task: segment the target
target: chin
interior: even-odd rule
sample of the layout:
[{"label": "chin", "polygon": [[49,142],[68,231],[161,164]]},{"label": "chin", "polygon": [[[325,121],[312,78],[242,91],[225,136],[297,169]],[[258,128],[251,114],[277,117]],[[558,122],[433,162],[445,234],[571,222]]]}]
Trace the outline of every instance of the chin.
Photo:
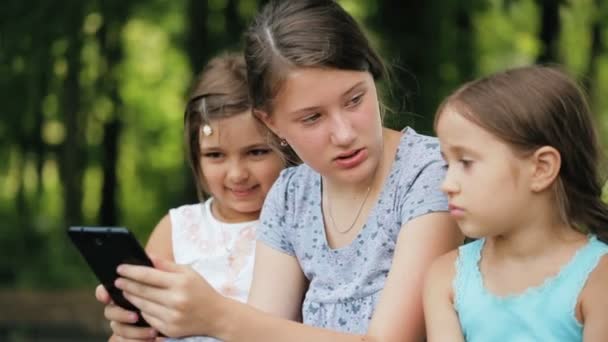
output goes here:
[{"label": "chin", "polygon": [[472,227],[469,225],[460,223],[458,224],[460,231],[461,229],[462,234],[468,238],[474,239],[478,239],[483,238],[488,236],[488,232],[483,230],[476,227]]},{"label": "chin", "polygon": [[371,177],[377,176],[375,175],[376,169],[370,161],[369,159],[363,163],[354,168],[347,170],[343,173],[341,178],[343,178],[345,182],[354,183],[368,182]]},{"label": "chin", "polygon": [[240,213],[249,214],[257,212],[260,212],[262,206],[260,204],[256,203],[242,203],[234,205],[234,210],[240,212]]}]

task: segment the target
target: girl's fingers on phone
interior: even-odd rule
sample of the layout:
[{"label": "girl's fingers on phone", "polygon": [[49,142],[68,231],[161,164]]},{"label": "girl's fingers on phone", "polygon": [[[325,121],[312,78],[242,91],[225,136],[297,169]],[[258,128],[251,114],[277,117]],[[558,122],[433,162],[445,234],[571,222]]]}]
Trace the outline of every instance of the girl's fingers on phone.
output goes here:
[{"label": "girl's fingers on phone", "polygon": [[192,271],[191,267],[184,265],[177,264],[171,261],[163,259],[158,259],[154,258],[153,261],[155,265],[155,268],[145,266],[125,264],[120,265],[117,269],[117,273],[121,276],[149,286],[161,288],[168,288],[174,284],[175,274],[182,274]]},{"label": "girl's fingers on phone", "polygon": [[[167,289],[151,286],[147,284],[124,278],[119,278],[115,283],[117,288],[123,291],[123,294],[127,300],[131,301],[131,298],[136,297],[134,300],[138,300],[140,298],[144,300],[163,304],[167,303],[168,296]],[[138,302],[134,302],[130,302],[140,309],[143,309]]]},{"label": "girl's fingers on phone", "polygon": [[120,307],[113,304],[108,304],[104,309],[104,315],[107,320],[116,322],[123,323],[131,324],[137,322],[138,318],[137,313],[130,311],[124,309]]},{"label": "girl's fingers on phone", "polygon": [[[169,307],[170,302],[158,303],[154,301],[147,298],[127,293],[124,293],[125,298],[134,305],[140,309],[143,314],[144,312],[148,315],[143,318],[147,320],[147,316],[155,320],[159,319],[163,321],[162,317],[168,316],[168,313],[171,309],[170,305]],[[157,326],[148,321],[152,326]],[[164,296],[167,297],[167,295]]]},{"label": "girl's fingers on phone", "polygon": [[154,341],[158,334],[153,328],[147,327],[139,327],[127,324],[124,324],[116,322],[111,322],[110,327],[113,333],[113,335],[109,341],[122,341]]},{"label": "girl's fingers on phone", "polygon": [[149,338],[143,339],[138,339],[124,338],[119,336],[113,335],[112,335],[108,341],[109,342],[162,342],[166,340],[158,338],[157,339],[151,338],[153,339],[147,339]]},{"label": "girl's fingers on phone", "polygon": [[109,304],[111,303],[111,299],[108,292],[107,291],[103,285],[99,284],[95,289],[95,293],[96,299],[100,302],[104,304]]}]

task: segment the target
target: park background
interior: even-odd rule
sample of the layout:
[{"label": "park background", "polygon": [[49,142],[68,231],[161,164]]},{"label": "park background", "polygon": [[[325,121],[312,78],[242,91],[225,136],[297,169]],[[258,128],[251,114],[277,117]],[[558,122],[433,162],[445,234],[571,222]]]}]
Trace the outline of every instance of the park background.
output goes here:
[{"label": "park background", "polygon": [[[242,46],[241,33],[264,0],[78,0],[36,1],[4,0],[0,9],[0,341],[55,341],[104,340],[108,325],[101,319],[102,307],[93,298],[95,279],[65,235],[69,225],[117,225],[131,228],[143,244],[154,225],[170,208],[197,201],[192,178],[183,157],[182,126],[184,104],[193,78],[210,57],[226,49],[237,50]],[[392,87],[383,86],[390,111],[385,124],[398,129],[408,125],[421,132],[432,134],[432,116],[441,99],[462,82],[506,68],[534,63],[559,63],[572,73],[587,90],[604,147],[608,146],[608,21],[608,0],[344,0],[339,1],[364,27],[374,46],[379,50],[393,70]]]}]

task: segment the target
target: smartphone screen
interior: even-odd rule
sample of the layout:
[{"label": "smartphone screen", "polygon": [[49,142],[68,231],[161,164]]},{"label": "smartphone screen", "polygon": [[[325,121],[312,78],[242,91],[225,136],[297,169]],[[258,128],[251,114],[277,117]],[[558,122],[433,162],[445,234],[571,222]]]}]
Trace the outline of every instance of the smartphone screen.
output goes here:
[{"label": "smartphone screen", "polygon": [[[114,286],[114,282],[118,275],[116,271],[117,266],[121,264],[128,264],[143,265],[153,267],[153,265],[142,247],[128,229],[121,227],[70,227],[68,230],[68,235],[98,279],[107,290],[114,303],[128,310],[138,312],[140,311],[123,297],[122,291]],[[149,326],[141,316],[139,320],[135,325],[142,326]]]}]

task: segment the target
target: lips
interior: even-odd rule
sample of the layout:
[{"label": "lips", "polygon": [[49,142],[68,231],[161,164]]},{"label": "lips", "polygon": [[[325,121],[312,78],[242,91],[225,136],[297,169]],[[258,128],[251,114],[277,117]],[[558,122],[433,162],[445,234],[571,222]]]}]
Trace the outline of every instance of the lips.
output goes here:
[{"label": "lips", "polygon": [[448,204],[448,209],[451,215],[457,218],[460,218],[464,216],[465,210],[462,208],[452,204]]},{"label": "lips", "polygon": [[368,155],[367,149],[363,148],[360,149],[352,150],[341,153],[336,157],[333,160],[338,167],[348,169],[353,168],[359,165],[367,159]]},{"label": "lips", "polygon": [[355,149],[357,150],[353,150],[341,153],[335,158],[334,159],[334,160],[339,159],[346,159],[351,158],[355,155],[360,151],[363,149]]},{"label": "lips", "polygon": [[249,187],[236,187],[228,188],[231,193],[236,197],[246,197],[250,195],[255,192],[259,186],[259,185],[260,184]]}]

